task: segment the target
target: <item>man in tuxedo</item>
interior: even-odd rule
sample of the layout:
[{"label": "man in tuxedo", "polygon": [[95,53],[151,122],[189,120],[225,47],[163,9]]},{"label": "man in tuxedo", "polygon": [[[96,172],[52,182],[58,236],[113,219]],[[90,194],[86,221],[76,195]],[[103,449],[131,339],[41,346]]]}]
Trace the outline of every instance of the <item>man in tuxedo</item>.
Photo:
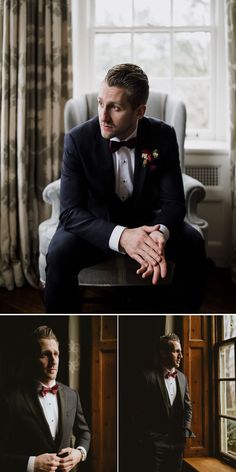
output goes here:
[{"label": "man in tuxedo", "polygon": [[138,66],[131,64],[121,64],[110,69],[101,85],[98,96],[98,116],[73,129],[66,135],[61,177],[61,207],[60,224],[50,244],[47,259],[45,301],[47,312],[79,312],[78,274],[81,269],[102,260],[115,250],[137,261],[137,277],[151,277],[154,285],[158,283],[159,278],[165,278],[167,273],[166,257],[175,261],[175,280],[173,286],[173,306],[171,312],[197,312],[203,299],[205,258],[204,242],[199,232],[183,221],[185,214],[185,203],[175,130],[162,121],[144,116],[149,92],[148,77]]},{"label": "man in tuxedo", "polygon": [[182,357],[182,353],[180,341],[177,335],[173,333],[161,337],[159,347],[159,358],[157,366],[151,369],[147,369],[142,373],[142,377],[137,389],[135,414],[134,415],[134,426],[133,430],[136,437],[137,463],[137,470],[151,472],[181,472],[182,458],[185,442],[187,437],[195,437],[191,430],[192,409],[189,394],[187,380],[184,374],[178,370]]},{"label": "man in tuxedo", "polygon": [[[56,383],[59,361],[59,343],[51,328],[44,326],[40,326],[34,331],[30,343],[29,357],[32,361],[31,369],[28,373],[28,377],[24,384],[7,393],[2,394],[0,405],[0,471],[5,470],[9,472],[42,472],[61,471],[68,472],[74,468],[78,463],[83,462],[86,458],[90,442],[90,433],[82,409],[78,393],[62,383]],[[76,437],[72,445],[72,433]]]}]

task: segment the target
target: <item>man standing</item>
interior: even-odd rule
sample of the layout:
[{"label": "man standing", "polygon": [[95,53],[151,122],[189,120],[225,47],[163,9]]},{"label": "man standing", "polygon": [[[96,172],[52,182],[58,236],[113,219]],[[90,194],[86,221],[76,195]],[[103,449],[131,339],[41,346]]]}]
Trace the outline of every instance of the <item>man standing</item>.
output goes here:
[{"label": "man standing", "polygon": [[176,261],[175,274],[173,310],[190,313],[198,311],[203,298],[204,286],[205,252],[203,239],[199,232],[183,221],[185,214],[184,193],[175,130],[162,121],[144,116],[149,92],[148,78],[141,68],[132,64],[121,64],[109,70],[100,88],[98,98],[98,116],[75,128],[66,134],[61,179],[61,207],[60,224],[50,244],[47,259],[45,302],[47,312],[79,312],[78,274],[81,269],[102,260],[115,250],[137,261],[137,276],[152,278],[152,283],[157,285],[159,277],[166,278],[167,270],[166,257]]},{"label": "man standing", "polygon": [[178,370],[182,357],[182,353],[180,341],[177,335],[173,333],[160,337],[158,367],[143,371],[142,380],[139,386],[137,403],[134,416],[134,429],[138,447],[137,458],[140,451],[143,451],[138,462],[141,470],[145,470],[148,472],[181,472],[182,458],[186,437],[195,437],[191,430],[191,425],[192,411],[187,382],[187,380],[183,373]]},{"label": "man standing", "polygon": [[[9,472],[43,472],[60,471],[69,472],[78,463],[85,460],[88,452],[90,441],[90,433],[82,409],[78,393],[62,383],[56,383],[59,361],[59,343],[51,328],[44,326],[40,326],[34,332],[31,339],[29,354],[32,362],[28,377],[22,386],[7,394],[3,394],[0,404],[0,471],[5,470]],[[76,439],[72,447],[72,433]]]}]

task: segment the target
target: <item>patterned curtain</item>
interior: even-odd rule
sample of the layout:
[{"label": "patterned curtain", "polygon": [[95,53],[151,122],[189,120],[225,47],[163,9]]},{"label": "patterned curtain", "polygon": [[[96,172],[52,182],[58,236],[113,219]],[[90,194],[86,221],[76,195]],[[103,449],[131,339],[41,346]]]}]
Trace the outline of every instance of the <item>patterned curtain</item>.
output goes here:
[{"label": "patterned curtain", "polygon": [[230,98],[229,96],[230,112],[230,137],[231,159],[231,171],[232,193],[233,212],[232,223],[232,236],[233,246],[232,269],[232,279],[236,284],[236,0],[225,0],[226,4],[227,30],[228,63],[229,88]]},{"label": "patterned curtain", "polygon": [[77,316],[69,316],[69,384],[72,389],[78,390],[79,386],[80,370],[80,318]]},{"label": "patterned curtain", "polygon": [[50,214],[42,200],[42,189],[51,181],[59,177],[64,134],[63,117],[64,103],[71,94],[71,0],[0,0],[0,7],[0,285],[10,289],[23,284],[25,280],[35,287],[38,282],[37,270],[38,262],[38,224]]}]

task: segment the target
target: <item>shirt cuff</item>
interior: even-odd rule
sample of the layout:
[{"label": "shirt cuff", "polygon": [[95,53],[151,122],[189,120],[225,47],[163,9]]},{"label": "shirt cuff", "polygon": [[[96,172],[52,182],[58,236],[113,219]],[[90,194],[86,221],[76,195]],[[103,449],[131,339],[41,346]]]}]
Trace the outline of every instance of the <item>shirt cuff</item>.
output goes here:
[{"label": "shirt cuff", "polygon": [[83,457],[82,461],[85,461],[87,457],[87,453],[86,449],[82,446],[78,446],[77,449],[83,452]]},{"label": "shirt cuff", "polygon": [[28,461],[27,468],[26,472],[34,472],[35,456],[30,456]]},{"label": "shirt cuff", "polygon": [[121,235],[126,227],[118,225],[117,225],[112,232],[109,241],[109,248],[117,252],[119,252],[125,254],[125,252],[120,250],[119,247],[119,243]]},{"label": "shirt cuff", "polygon": [[169,238],[170,236],[170,233],[168,229],[165,225],[160,224],[159,230],[163,235],[166,243]]}]

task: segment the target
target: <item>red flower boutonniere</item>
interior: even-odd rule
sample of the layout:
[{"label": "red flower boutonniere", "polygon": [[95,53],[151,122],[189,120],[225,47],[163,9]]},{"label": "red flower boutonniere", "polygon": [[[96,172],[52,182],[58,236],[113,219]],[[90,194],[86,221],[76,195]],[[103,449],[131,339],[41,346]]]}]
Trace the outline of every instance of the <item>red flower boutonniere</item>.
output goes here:
[{"label": "red flower boutonniere", "polygon": [[156,164],[156,161],[159,156],[157,149],[155,149],[152,151],[146,150],[142,151],[141,157],[143,161],[142,166],[142,167],[146,167],[148,165]]}]

